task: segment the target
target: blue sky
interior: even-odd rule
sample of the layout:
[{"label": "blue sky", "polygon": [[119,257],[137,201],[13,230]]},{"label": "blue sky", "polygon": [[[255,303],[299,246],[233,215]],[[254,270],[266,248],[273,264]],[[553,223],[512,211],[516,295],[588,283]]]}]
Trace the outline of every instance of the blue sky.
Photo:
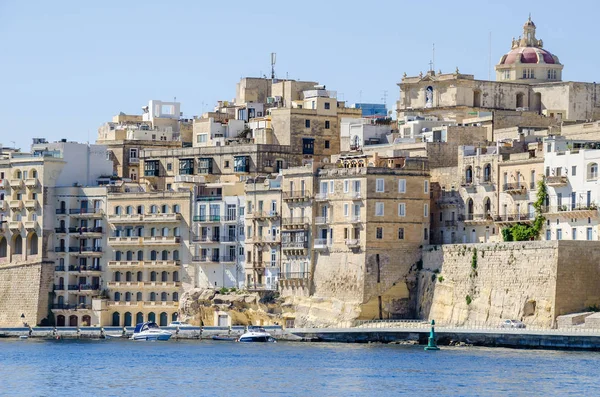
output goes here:
[{"label": "blue sky", "polygon": [[599,61],[593,41],[597,36],[594,28],[600,5],[597,1],[576,1],[569,7],[556,1],[529,1],[526,7],[519,1],[494,2],[490,1],[306,1],[301,2],[201,1],[34,1],[0,0],[0,144],[28,149],[33,137],[95,142],[98,127],[118,112],[137,113],[149,99],[170,100],[176,96],[186,115],[199,115],[220,99],[231,100],[235,95],[235,84],[242,77],[269,73],[269,53],[277,52],[277,76],[317,81],[338,92],[338,97],[349,102],[380,102],[386,90],[388,107],[392,108],[399,94],[397,85],[404,71],[411,76],[428,69],[433,42],[436,48],[435,69],[450,72],[458,68],[483,80],[488,78],[489,36],[492,32],[492,67],[510,47],[511,38],[520,35],[529,11],[538,28],[537,37],[543,39],[545,48],[557,55],[564,65],[563,80],[596,81]]}]

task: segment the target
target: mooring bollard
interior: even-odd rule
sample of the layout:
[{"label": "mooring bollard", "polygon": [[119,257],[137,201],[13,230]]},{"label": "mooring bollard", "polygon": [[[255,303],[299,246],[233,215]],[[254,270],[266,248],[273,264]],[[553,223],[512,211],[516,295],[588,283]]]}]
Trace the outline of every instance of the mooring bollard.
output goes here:
[{"label": "mooring bollard", "polygon": [[423,349],[426,351],[433,351],[440,350],[436,343],[435,338],[435,332],[434,328],[435,322],[433,319],[431,322],[431,326],[430,335],[428,339],[428,345]]}]

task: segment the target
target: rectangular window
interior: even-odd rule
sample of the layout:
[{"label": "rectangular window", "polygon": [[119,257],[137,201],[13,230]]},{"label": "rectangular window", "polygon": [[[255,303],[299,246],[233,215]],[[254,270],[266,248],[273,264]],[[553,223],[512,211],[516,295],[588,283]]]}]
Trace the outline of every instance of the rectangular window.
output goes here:
[{"label": "rectangular window", "polygon": [[359,180],[355,180],[354,182],[353,191],[356,193],[360,193],[361,189],[361,181]]},{"label": "rectangular window", "polygon": [[402,217],[406,216],[406,204],[404,203],[399,203],[398,206],[398,216]]},{"label": "rectangular window", "polygon": [[137,159],[138,157],[138,149],[136,148],[130,148],[130,150],[129,155],[130,159]]},{"label": "rectangular window", "polygon": [[592,239],[592,228],[590,227],[589,226],[586,230],[586,239],[589,241],[593,240]]},{"label": "rectangular window", "polygon": [[576,228],[572,228],[572,240],[577,240],[577,230]]},{"label": "rectangular window", "polygon": [[250,157],[248,156],[234,156],[234,172],[240,172],[245,173],[250,171]]},{"label": "rectangular window", "polygon": [[212,158],[200,158],[198,161],[198,173],[201,174],[212,174],[212,170],[213,160]]},{"label": "rectangular window", "polygon": [[172,163],[167,163],[167,170],[170,171],[172,170]]},{"label": "rectangular window", "polygon": [[398,193],[406,193],[406,180],[404,179],[399,179],[398,184]]},{"label": "rectangular window", "polygon": [[427,218],[429,216],[428,205],[426,202],[424,205],[424,217]]},{"label": "rectangular window", "polygon": [[325,140],[324,145],[325,149],[329,149],[330,147],[330,142],[329,140]]},{"label": "rectangular window", "polygon": [[576,166],[572,166],[572,170],[571,174],[572,176],[576,176],[576,168],[577,168]]},{"label": "rectangular window", "polygon": [[349,191],[349,180],[344,180],[343,184],[344,188],[344,193],[348,193]]},{"label": "rectangular window", "polygon": [[376,238],[378,239],[382,239],[383,237],[383,228],[381,227],[377,227],[376,232]]},{"label": "rectangular window", "polygon": [[348,229],[348,228],[344,228],[344,239],[348,239],[348,234],[349,236]]},{"label": "rectangular window", "polygon": [[558,229],[556,230],[557,234],[557,240],[562,240],[562,229]]},{"label": "rectangular window", "polygon": [[425,194],[429,193],[429,181],[425,180],[424,183],[424,192]]},{"label": "rectangular window", "polygon": [[180,159],[179,164],[179,171],[180,175],[192,175],[194,170],[194,159]]},{"label": "rectangular window", "polygon": [[549,240],[547,241],[551,240],[551,230],[547,230],[546,233],[546,240]]},{"label": "rectangular window", "polygon": [[197,143],[206,143],[207,141],[207,135],[209,134],[199,134],[197,137]]},{"label": "rectangular window", "polygon": [[384,179],[377,179],[376,182],[376,192],[384,192]]},{"label": "rectangular window", "polygon": [[349,216],[349,205],[348,203],[344,203],[344,216],[347,217]]},{"label": "rectangular window", "polygon": [[398,239],[400,240],[404,240],[404,228],[398,228]]},{"label": "rectangular window", "polygon": [[384,216],[384,203],[382,202],[376,202],[375,211],[375,215],[378,216]]},{"label": "rectangular window", "polygon": [[325,102],[324,104],[324,108],[325,110],[329,110],[330,108],[330,104],[329,102]]},{"label": "rectangular window", "polygon": [[307,154],[311,155],[314,154],[314,139],[312,138],[303,138],[303,143],[302,154]]},{"label": "rectangular window", "polygon": [[333,180],[329,182],[329,193],[334,193],[334,182]]},{"label": "rectangular window", "polygon": [[307,119],[305,121],[305,128],[310,128],[310,121],[311,120]]},{"label": "rectangular window", "polygon": [[424,235],[423,237],[426,242],[429,238],[428,228],[427,230],[427,228],[424,228]]},{"label": "rectangular window", "polygon": [[225,160],[224,163],[224,168],[230,168],[230,162],[229,160]]},{"label": "rectangular window", "polygon": [[326,120],[325,123],[325,129],[330,129],[330,121]]},{"label": "rectangular window", "polygon": [[146,177],[151,176],[159,176],[159,167],[160,163],[159,160],[149,160],[144,163],[144,174]]}]

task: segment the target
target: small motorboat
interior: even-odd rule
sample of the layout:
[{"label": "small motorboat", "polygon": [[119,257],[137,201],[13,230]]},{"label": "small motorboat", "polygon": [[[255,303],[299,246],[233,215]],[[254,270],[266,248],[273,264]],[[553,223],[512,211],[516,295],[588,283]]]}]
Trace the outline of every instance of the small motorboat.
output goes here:
[{"label": "small motorboat", "polygon": [[158,325],[154,322],[145,322],[137,324],[133,334],[130,339],[137,340],[154,340],[165,341],[169,340],[172,335],[172,333],[168,331],[160,329]]},{"label": "small motorboat", "polygon": [[248,327],[247,332],[243,334],[239,337],[238,342],[276,342],[275,338],[274,338],[261,327]]}]

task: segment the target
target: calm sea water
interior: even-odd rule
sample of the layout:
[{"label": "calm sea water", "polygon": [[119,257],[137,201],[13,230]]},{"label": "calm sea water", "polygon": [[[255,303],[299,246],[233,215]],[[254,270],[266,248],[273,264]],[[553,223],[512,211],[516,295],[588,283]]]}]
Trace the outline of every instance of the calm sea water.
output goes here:
[{"label": "calm sea water", "polygon": [[515,396],[519,395],[552,396],[600,396],[598,369],[600,353],[468,348],[445,348],[437,352],[424,352],[420,346],[302,343],[251,344],[205,341],[173,341],[165,342],[37,340],[0,340],[0,396],[88,396],[169,396],[391,396],[395,395],[428,396]]}]

